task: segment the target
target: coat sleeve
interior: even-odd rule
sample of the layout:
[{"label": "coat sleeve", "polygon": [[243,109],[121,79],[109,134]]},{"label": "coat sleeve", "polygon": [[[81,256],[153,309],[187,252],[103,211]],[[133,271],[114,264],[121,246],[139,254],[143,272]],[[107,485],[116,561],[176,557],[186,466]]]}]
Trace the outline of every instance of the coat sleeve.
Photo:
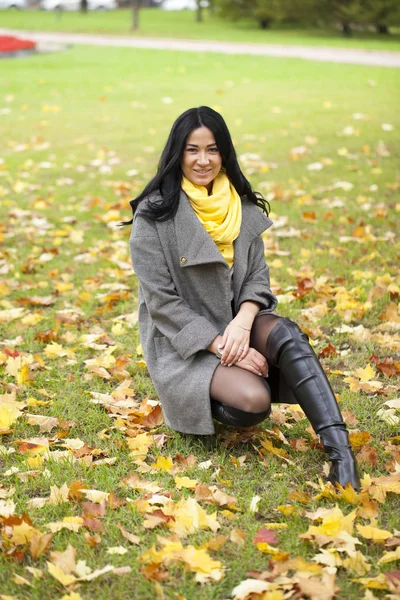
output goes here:
[{"label": "coat sleeve", "polygon": [[263,240],[259,234],[252,243],[249,250],[249,256],[248,273],[240,292],[238,302],[239,307],[244,301],[253,301],[259,303],[262,311],[268,311],[272,312],[277,306],[277,299],[272,292],[270,288],[270,284],[269,269],[265,259]]},{"label": "coat sleeve", "polygon": [[207,319],[191,309],[189,305],[177,292],[167,265],[162,246],[155,224],[137,215],[134,220],[130,240],[130,251],[133,268],[138,278],[144,300],[151,318],[158,329],[169,341],[182,358],[186,359],[201,350],[205,350],[220,333],[219,329]]}]

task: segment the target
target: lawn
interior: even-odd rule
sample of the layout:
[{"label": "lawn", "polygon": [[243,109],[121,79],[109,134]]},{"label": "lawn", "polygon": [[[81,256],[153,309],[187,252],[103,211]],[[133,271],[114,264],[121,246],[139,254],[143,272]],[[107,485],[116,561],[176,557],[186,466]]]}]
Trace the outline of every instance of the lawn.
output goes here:
[{"label": "lawn", "polygon": [[110,12],[90,12],[85,15],[72,12],[65,12],[59,17],[56,13],[33,10],[24,11],[6,10],[0,12],[0,27],[40,31],[56,31],[98,33],[108,33],[114,35],[130,35],[150,37],[182,38],[257,43],[317,46],[330,46],[344,48],[360,48],[380,50],[400,50],[400,32],[395,30],[389,35],[378,35],[372,32],[355,32],[353,38],[344,38],[340,31],[333,29],[300,28],[284,25],[273,25],[270,30],[262,30],[254,20],[234,22],[204,13],[204,23],[195,23],[195,13],[190,11],[163,11],[159,9],[144,9],[140,10],[140,26],[138,31],[133,34],[130,30],[132,18],[130,9],[122,9]]},{"label": "lawn", "polygon": [[[398,244],[394,238],[400,212],[398,70],[255,57],[76,47],[64,52],[1,62],[0,98],[2,152],[0,156],[0,304],[2,385],[0,389],[0,598],[85,600],[226,599],[242,581],[261,577],[258,585],[271,592],[252,599],[281,600],[292,589],[297,598],[330,598],[338,585],[337,598],[383,598],[398,591],[399,437],[398,375],[399,371]],[[131,269],[128,249],[129,227],[116,229],[118,221],[130,218],[129,202],[151,177],[172,122],[184,109],[203,103],[221,111],[231,129],[243,169],[255,187],[270,200],[274,227],[265,234],[266,253],[281,314],[292,317],[308,332],[336,391],[350,429],[363,480],[362,493],[335,493],[325,487],[324,458],[300,411],[287,405],[275,406],[271,419],[247,432],[218,426],[216,436],[203,438],[175,433],[164,425],[139,344],[136,309],[137,280]],[[109,565],[110,573],[89,573]]]}]

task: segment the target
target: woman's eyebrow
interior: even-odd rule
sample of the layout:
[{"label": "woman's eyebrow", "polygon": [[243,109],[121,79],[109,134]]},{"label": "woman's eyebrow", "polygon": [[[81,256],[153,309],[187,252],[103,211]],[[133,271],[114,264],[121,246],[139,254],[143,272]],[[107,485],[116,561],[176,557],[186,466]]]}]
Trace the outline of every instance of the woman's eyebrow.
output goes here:
[{"label": "woman's eyebrow", "polygon": [[[215,143],[210,143],[212,144],[208,144],[207,147],[211,147],[216,146],[218,145]],[[190,143],[188,143],[187,146],[198,147],[198,145]]]}]

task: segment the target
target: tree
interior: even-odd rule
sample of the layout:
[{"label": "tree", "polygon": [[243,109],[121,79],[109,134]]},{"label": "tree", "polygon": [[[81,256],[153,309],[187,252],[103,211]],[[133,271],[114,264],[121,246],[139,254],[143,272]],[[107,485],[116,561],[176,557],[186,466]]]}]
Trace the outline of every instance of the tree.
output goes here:
[{"label": "tree", "polygon": [[202,22],[203,20],[203,14],[202,12],[203,8],[202,4],[202,0],[196,0],[196,6],[197,4],[196,13],[196,22]]},{"label": "tree", "polygon": [[132,31],[134,31],[138,30],[139,26],[139,12],[140,8],[141,0],[132,0],[132,28],[131,26]]},{"label": "tree", "polygon": [[340,24],[344,35],[348,36],[352,36],[352,25],[354,24],[367,23],[367,14],[366,10],[367,6],[367,0],[325,0],[325,2],[321,2],[320,6],[321,14],[323,20],[333,22],[336,24]]},{"label": "tree", "polygon": [[399,0],[370,0],[367,6],[366,12],[368,21],[375,26],[378,32],[384,34],[389,34],[389,26],[400,25],[400,4]]},{"label": "tree", "polygon": [[215,4],[220,10],[220,14],[233,20],[237,20],[248,17],[256,19],[262,28],[266,29],[272,21],[277,21],[281,20],[283,15],[282,6],[285,0],[216,0]]},{"label": "tree", "polygon": [[80,0],[80,12],[83,13],[87,13],[88,11],[88,0]]}]

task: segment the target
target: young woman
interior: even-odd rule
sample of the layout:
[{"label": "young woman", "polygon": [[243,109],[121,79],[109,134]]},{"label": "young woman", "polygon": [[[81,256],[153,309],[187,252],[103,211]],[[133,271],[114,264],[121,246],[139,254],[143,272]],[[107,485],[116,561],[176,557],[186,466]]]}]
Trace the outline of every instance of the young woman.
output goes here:
[{"label": "young woman", "polygon": [[214,433],[213,418],[225,424],[242,427],[258,424],[270,415],[271,402],[299,403],[332,461],[329,481],[359,488],[359,479],[345,424],[331,387],[306,335],[294,322],[275,313],[277,301],[271,291],[261,235],[272,223],[268,218],[268,203],[253,191],[240,169],[229,131],[221,115],[208,107],[188,109],[174,123],[160,160],[157,173],[137,198],[131,201],[134,218],[125,224],[133,223],[130,239],[131,260],[139,282],[139,324],[141,341],[150,376],[161,401],[166,423],[176,431],[202,435]]}]

